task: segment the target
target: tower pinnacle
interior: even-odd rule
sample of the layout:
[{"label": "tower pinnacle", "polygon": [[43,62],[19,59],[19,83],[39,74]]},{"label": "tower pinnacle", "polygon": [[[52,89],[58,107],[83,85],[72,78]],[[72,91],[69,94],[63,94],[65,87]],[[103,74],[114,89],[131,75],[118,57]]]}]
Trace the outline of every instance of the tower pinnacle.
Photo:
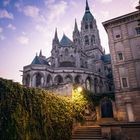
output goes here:
[{"label": "tower pinnacle", "polygon": [[85,10],[86,12],[90,10],[89,8],[88,1],[89,0],[86,0],[86,9]]},{"label": "tower pinnacle", "polygon": [[54,39],[58,39],[57,31],[57,27],[55,30],[55,35]]},{"label": "tower pinnacle", "polygon": [[42,50],[40,50],[39,58],[40,57],[44,56],[42,54]]},{"label": "tower pinnacle", "polygon": [[75,24],[74,31],[78,31],[78,28],[76,18],[75,20]]}]

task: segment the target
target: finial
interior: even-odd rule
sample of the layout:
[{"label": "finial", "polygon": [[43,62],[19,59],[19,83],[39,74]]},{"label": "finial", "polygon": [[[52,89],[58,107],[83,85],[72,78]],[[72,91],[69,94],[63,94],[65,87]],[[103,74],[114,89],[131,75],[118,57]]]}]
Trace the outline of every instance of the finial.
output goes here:
[{"label": "finial", "polygon": [[89,11],[90,9],[89,10],[88,0],[86,0],[86,9],[84,10]]},{"label": "finial", "polygon": [[135,9],[138,9],[140,11],[140,0],[139,1],[139,5],[135,7],[137,8]]},{"label": "finial", "polygon": [[42,50],[40,50],[39,58],[40,57],[42,57]]}]

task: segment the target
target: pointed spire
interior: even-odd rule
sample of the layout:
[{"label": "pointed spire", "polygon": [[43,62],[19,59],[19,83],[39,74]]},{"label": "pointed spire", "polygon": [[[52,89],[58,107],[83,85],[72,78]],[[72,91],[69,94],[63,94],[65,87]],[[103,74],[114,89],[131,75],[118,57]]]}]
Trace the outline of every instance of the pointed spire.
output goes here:
[{"label": "pointed spire", "polygon": [[55,30],[55,37],[53,38],[58,39],[57,31],[57,27]]},{"label": "pointed spire", "polygon": [[86,0],[86,6],[85,10],[86,12],[90,10],[89,8],[88,1],[89,0]]},{"label": "pointed spire", "polygon": [[78,31],[78,28],[76,18],[75,21],[74,31]]},{"label": "pointed spire", "polygon": [[40,50],[39,58],[40,57],[44,56],[42,54],[42,50]]}]

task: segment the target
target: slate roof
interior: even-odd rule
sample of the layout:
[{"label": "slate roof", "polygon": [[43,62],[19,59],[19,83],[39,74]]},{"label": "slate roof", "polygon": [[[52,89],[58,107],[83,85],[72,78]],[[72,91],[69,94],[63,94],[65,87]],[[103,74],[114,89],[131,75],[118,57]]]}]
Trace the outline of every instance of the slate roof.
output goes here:
[{"label": "slate roof", "polygon": [[111,63],[111,58],[110,54],[105,54],[107,55],[104,55],[100,58],[102,59],[104,63]]},{"label": "slate roof", "polygon": [[48,65],[49,67],[49,65],[46,59],[42,58],[44,57],[35,56],[35,57],[32,62],[31,64],[46,65]]},{"label": "slate roof", "polygon": [[64,34],[60,42],[60,45],[63,46],[71,46],[73,42]]},{"label": "slate roof", "polygon": [[86,11],[83,17],[83,21],[87,22],[88,21],[93,21],[94,18],[90,11]]}]

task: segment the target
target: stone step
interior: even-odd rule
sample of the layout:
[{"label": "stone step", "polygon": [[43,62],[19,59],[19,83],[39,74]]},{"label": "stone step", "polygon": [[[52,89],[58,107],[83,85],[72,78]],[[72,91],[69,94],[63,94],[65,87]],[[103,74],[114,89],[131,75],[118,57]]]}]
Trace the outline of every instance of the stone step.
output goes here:
[{"label": "stone step", "polygon": [[100,127],[96,125],[90,126],[84,125],[86,126],[79,126],[75,131],[72,136],[72,140],[107,140],[103,138],[101,134],[101,128]]}]

